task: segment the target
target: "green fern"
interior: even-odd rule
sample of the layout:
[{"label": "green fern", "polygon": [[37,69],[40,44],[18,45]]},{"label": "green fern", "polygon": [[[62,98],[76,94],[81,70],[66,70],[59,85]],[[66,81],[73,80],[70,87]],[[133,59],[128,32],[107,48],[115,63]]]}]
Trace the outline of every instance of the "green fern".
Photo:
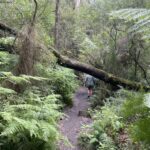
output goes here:
[{"label": "green fern", "polygon": [[148,40],[150,40],[150,10],[148,9],[134,9],[131,8],[127,9],[123,9],[116,11],[111,12],[110,15],[113,19],[118,19],[126,21],[124,22],[129,22],[133,23],[133,27],[132,25],[130,29],[129,27],[129,32],[135,34],[135,33],[139,33],[143,35],[142,38]]},{"label": "green fern", "polygon": [[25,84],[29,84],[33,81],[48,81],[48,78],[46,78],[35,76],[24,75],[16,76],[14,75],[10,72],[0,72],[1,78],[0,76],[0,80],[4,81],[5,80],[6,80],[15,84],[23,84],[21,85]]},{"label": "green fern", "polygon": [[3,95],[11,94],[15,94],[17,93],[13,90],[6,88],[0,87],[0,94]]},{"label": "green fern", "polygon": [[126,99],[123,105],[122,111],[123,115],[126,119],[127,122],[130,122],[127,124],[130,124],[129,127],[130,134],[134,141],[135,139],[136,143],[138,141],[145,143],[150,144],[150,129],[149,125],[150,121],[150,115],[149,98],[148,94],[135,92],[128,92],[127,98]]},{"label": "green fern", "polygon": [[[1,122],[0,129],[1,133],[0,135],[0,139],[1,145],[0,146],[1,150],[9,148],[7,146],[10,141],[14,145],[10,148],[13,149],[24,149],[22,150],[30,149],[34,149],[36,146],[36,150],[41,149],[46,149],[47,145],[50,149],[54,150],[56,148],[53,147],[57,141],[61,138],[60,134],[58,131],[58,127],[57,122],[60,116],[62,115],[58,110],[60,107],[60,105],[56,104],[58,100],[59,96],[57,95],[49,95],[45,97],[39,97],[39,95],[30,92],[30,93],[24,95],[24,101],[20,101],[20,103],[16,105],[11,105],[8,103],[6,103],[0,113]],[[37,142],[39,146],[38,148],[37,146]],[[5,139],[5,142],[2,140]],[[26,139],[25,141],[22,139]]]},{"label": "green fern", "polygon": [[15,39],[14,37],[7,37],[5,38],[0,38],[0,45],[1,43],[4,44],[11,44],[12,45]]},{"label": "green fern", "polygon": [[51,90],[55,91],[53,92],[60,95],[61,95],[62,99],[62,102],[67,105],[72,105],[72,97],[75,90],[78,85],[78,80],[77,82],[76,76],[72,70],[56,66],[58,67],[55,69],[50,68],[46,68],[40,64],[38,64],[37,67],[37,69],[41,76],[43,76],[47,78],[49,78],[49,83],[51,86]]},{"label": "green fern", "polygon": [[8,71],[12,70],[17,63],[18,61],[18,56],[16,55],[10,54],[7,52],[0,52],[0,71]]}]

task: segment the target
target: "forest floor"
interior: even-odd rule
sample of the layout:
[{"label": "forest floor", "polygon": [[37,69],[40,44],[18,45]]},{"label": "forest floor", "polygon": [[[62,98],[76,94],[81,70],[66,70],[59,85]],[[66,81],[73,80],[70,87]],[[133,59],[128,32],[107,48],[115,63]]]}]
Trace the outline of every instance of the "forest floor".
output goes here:
[{"label": "forest floor", "polygon": [[88,125],[92,123],[92,120],[87,116],[85,112],[87,111],[90,106],[89,100],[87,96],[87,92],[86,88],[81,87],[75,94],[74,96],[73,103],[74,103],[72,108],[67,108],[65,111],[66,118],[65,116],[60,122],[60,129],[63,135],[69,139],[67,140],[71,143],[72,147],[67,146],[63,143],[60,143],[59,145],[59,149],[62,150],[80,150],[80,149],[77,144],[77,140],[80,132],[81,130],[82,125]]}]

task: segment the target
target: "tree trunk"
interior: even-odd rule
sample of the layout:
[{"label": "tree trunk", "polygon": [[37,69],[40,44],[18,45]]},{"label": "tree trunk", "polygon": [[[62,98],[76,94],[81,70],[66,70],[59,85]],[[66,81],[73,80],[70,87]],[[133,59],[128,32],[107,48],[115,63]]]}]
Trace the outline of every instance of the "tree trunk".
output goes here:
[{"label": "tree trunk", "polygon": [[56,0],[56,4],[55,15],[55,34],[54,32],[55,40],[55,48],[59,50],[60,48],[59,40],[60,36],[59,37],[60,23],[60,0]]},{"label": "tree trunk", "polygon": [[104,70],[98,69],[94,67],[84,63],[71,59],[68,58],[59,54],[58,52],[53,49],[54,56],[55,55],[58,59],[58,64],[65,67],[77,70],[78,71],[80,71],[91,75],[101,80],[114,86],[118,88],[120,88],[120,86],[121,86],[128,89],[138,90],[142,90],[149,91],[150,89],[150,87],[142,84],[141,83],[133,82],[132,81],[121,78],[109,73],[105,72]]},{"label": "tree trunk", "polygon": [[33,75],[34,71],[34,66],[36,54],[36,50],[35,39],[36,35],[35,37],[35,31],[34,26],[33,26],[29,24],[29,25],[24,27],[23,32],[26,33],[23,37],[19,37],[20,46],[19,49],[19,60],[16,71],[16,75],[24,74],[29,75]]},{"label": "tree trunk", "polygon": [[81,0],[74,0],[74,6],[75,4],[74,9],[76,9],[80,7]]}]

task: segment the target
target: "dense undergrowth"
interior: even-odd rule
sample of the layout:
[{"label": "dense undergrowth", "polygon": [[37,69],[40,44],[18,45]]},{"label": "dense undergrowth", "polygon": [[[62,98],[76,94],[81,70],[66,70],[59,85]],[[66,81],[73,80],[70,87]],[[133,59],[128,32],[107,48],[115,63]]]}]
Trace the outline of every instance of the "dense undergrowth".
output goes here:
[{"label": "dense undergrowth", "polygon": [[[62,108],[67,105],[68,106],[72,106],[72,95],[78,84],[75,74],[71,70],[58,67],[54,70],[53,67],[45,68],[40,64],[36,66],[36,71],[38,76],[34,76],[24,75],[16,76],[11,72],[7,72],[13,69],[17,62],[17,57],[6,52],[0,52],[0,66],[1,70],[0,75],[0,102],[1,106],[0,111],[0,149],[5,150],[39,150],[47,150],[56,150],[58,141],[62,139],[62,135],[59,133],[58,126],[59,128],[58,122],[62,116]],[[18,86],[22,90],[18,92]],[[15,90],[17,86],[17,92]]]},{"label": "dense undergrowth", "polygon": [[69,105],[71,106],[73,105],[72,98],[74,92],[79,84],[80,83],[76,80],[77,78],[77,77],[73,72],[72,70],[64,68],[57,66],[54,67],[56,68],[47,68],[42,66],[43,65],[39,65],[41,64],[37,65],[38,74],[43,76],[49,79],[49,81],[48,82],[51,87],[50,89],[55,93],[60,94],[63,103],[69,106]]},{"label": "dense undergrowth", "polygon": [[150,99],[148,93],[141,92],[137,92],[121,90],[116,93],[114,97],[110,97],[104,102],[104,106],[98,108],[92,112],[93,118],[94,121],[92,125],[82,130],[84,131],[81,135],[79,139],[79,143],[83,149],[94,150],[105,150],[109,149],[113,150],[122,149],[120,150],[130,149],[137,150],[137,149],[141,150],[143,149],[148,150],[150,147],[149,142],[150,144],[150,136],[149,138],[150,133],[150,129],[149,125],[150,119],[149,120],[150,112],[150,108],[149,103]]},{"label": "dense undergrowth", "polygon": [[[1,105],[0,115],[1,121],[1,125],[0,129],[1,133],[0,140],[1,145],[0,147],[2,150],[21,149],[25,150],[32,149],[36,149],[34,150],[41,149],[49,149],[54,150],[55,148],[56,140],[57,142],[60,138],[60,134],[58,131],[58,126],[57,122],[62,114],[59,111],[60,107],[57,103],[58,99],[58,95],[52,95],[52,94],[44,97],[40,97],[40,95],[25,90],[25,94],[19,96],[15,95],[8,96],[7,98],[7,102],[4,103],[6,104]],[[12,104],[9,102],[13,101],[13,103]],[[15,97],[15,102],[14,100]]]}]

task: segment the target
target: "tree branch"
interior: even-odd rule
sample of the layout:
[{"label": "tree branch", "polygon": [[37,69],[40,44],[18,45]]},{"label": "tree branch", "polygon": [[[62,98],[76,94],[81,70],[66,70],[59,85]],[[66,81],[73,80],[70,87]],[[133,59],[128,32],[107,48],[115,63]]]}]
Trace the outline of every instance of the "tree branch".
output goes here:
[{"label": "tree branch", "polygon": [[37,0],[34,0],[35,5],[35,9],[33,15],[32,21],[31,24],[33,25],[36,19],[37,12],[38,8],[38,5]]}]

